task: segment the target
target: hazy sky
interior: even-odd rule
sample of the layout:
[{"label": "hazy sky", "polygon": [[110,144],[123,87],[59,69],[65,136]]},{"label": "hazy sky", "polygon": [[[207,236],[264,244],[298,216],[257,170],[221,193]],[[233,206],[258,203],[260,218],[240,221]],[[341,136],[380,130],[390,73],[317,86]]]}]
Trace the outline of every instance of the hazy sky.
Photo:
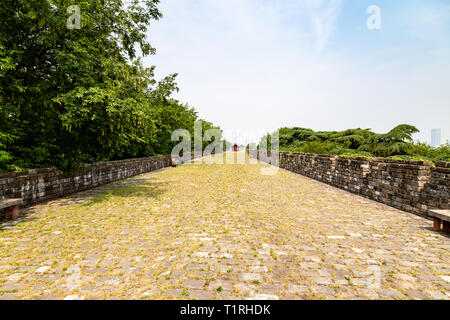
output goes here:
[{"label": "hazy sky", "polygon": [[[384,132],[401,123],[413,124],[423,132],[416,138],[429,142],[431,128],[441,128],[443,142],[450,137],[450,0],[197,0],[162,0],[160,8],[164,15],[163,19],[150,25],[149,40],[157,50],[157,55],[144,58],[146,66],[157,65],[157,77],[179,72],[178,82],[181,90],[176,98],[193,106],[199,111],[200,116],[219,125],[228,132],[267,131],[286,126],[298,126],[321,130],[339,130],[358,127],[371,128],[377,132]],[[370,15],[365,12],[370,5],[377,5],[381,10],[381,30],[368,30],[366,23]]]}]

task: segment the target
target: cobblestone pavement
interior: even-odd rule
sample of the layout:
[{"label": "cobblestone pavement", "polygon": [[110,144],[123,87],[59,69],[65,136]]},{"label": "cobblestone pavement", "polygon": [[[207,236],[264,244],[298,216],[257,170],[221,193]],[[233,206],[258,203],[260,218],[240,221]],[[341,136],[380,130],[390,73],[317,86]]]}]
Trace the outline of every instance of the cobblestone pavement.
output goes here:
[{"label": "cobblestone pavement", "polygon": [[62,199],[29,208],[27,215],[14,223],[3,222],[0,232],[0,299],[446,299],[450,299],[449,236],[432,231],[430,221],[363,198],[281,169],[274,175],[261,175],[262,165],[203,165],[198,163],[146,174]]}]

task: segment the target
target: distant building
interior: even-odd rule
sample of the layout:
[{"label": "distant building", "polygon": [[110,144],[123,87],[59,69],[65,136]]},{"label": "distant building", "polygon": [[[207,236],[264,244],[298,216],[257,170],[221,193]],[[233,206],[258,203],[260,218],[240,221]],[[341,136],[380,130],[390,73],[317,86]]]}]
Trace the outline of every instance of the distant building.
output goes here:
[{"label": "distant building", "polygon": [[432,129],[431,132],[431,146],[436,147],[440,146],[441,144],[441,130],[439,129]]}]

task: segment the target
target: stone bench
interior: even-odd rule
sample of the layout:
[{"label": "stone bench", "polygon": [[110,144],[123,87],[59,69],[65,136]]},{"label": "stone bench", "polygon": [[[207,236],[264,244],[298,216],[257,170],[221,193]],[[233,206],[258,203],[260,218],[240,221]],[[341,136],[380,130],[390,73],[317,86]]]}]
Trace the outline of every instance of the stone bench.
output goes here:
[{"label": "stone bench", "polygon": [[23,200],[19,198],[14,198],[16,199],[0,199],[0,210],[5,208],[5,218],[7,219],[11,219],[12,217],[13,221],[19,217],[19,207],[23,202]]},{"label": "stone bench", "polygon": [[446,232],[450,232],[450,210],[430,210],[428,214],[429,216],[434,218],[434,230],[437,231],[441,231],[441,221],[442,223],[442,231]]}]

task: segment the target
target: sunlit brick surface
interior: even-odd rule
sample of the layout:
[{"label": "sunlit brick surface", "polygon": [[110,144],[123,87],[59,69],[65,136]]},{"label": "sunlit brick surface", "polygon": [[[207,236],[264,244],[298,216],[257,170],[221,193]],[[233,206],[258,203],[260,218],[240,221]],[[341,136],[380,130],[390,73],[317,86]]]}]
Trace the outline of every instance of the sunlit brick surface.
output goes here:
[{"label": "sunlit brick surface", "polygon": [[274,175],[261,175],[262,165],[205,165],[198,161],[194,164],[153,172],[45,204],[29,208],[27,216],[14,223],[4,221],[0,230],[0,298],[9,299],[356,299],[450,299],[450,240],[447,234],[433,232],[431,221],[366,199],[281,169]]}]

